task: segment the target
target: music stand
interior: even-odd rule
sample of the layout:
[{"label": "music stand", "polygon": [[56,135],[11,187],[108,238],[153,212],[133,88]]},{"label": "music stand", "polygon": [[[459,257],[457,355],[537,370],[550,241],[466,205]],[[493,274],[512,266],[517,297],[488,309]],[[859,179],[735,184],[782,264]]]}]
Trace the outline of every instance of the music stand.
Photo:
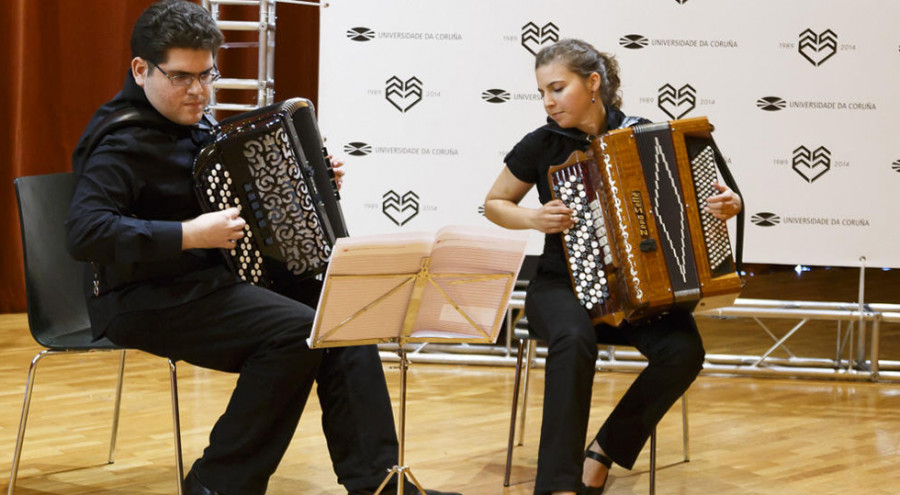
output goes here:
[{"label": "music stand", "polygon": [[338,239],[334,247],[309,342],[310,348],[362,345],[377,343],[397,343],[400,362],[400,395],[398,464],[392,467],[375,493],[380,494],[394,474],[398,474],[397,493],[402,495],[407,476],[422,495],[426,493],[404,461],[408,361],[405,346],[411,342],[494,343],[496,339],[524,254],[527,238],[505,231],[471,227],[444,227],[436,235],[419,233],[347,238]]}]

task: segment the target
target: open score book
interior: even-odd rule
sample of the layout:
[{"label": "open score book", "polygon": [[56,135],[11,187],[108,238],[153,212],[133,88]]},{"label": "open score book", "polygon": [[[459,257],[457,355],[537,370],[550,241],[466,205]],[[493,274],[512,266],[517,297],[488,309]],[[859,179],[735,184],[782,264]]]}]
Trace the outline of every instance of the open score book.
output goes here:
[{"label": "open score book", "polygon": [[525,252],[528,234],[495,228],[467,226],[447,226],[434,233],[413,232],[341,238],[335,243],[309,341],[311,348],[391,342],[469,342],[495,343]]}]

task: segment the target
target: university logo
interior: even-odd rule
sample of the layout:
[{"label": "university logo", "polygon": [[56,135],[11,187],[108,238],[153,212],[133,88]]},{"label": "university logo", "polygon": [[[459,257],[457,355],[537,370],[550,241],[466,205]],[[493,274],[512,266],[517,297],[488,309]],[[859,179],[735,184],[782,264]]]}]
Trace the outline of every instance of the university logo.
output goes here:
[{"label": "university logo", "polygon": [[423,92],[422,83],[418,78],[414,76],[404,81],[395,75],[386,81],[386,90],[385,95],[388,102],[389,102],[402,113],[406,112],[422,100]]},{"label": "university logo", "polygon": [[373,148],[369,144],[362,142],[350,142],[343,147],[344,153],[354,156],[365,156],[371,154]]},{"label": "university logo", "polygon": [[777,214],[769,212],[760,212],[755,214],[751,218],[751,222],[755,225],[762,227],[770,227],[775,226],[781,223],[781,218]]},{"label": "university logo", "polygon": [[408,191],[401,196],[393,190],[390,190],[382,196],[382,210],[385,215],[398,226],[403,226],[419,213],[420,206],[418,195],[412,191]]},{"label": "university logo", "polygon": [[792,169],[809,183],[813,182],[831,169],[831,162],[830,151],[826,148],[821,146],[813,151],[811,151],[803,145],[793,151]]},{"label": "university logo", "polygon": [[482,92],[482,99],[487,102],[492,103],[503,103],[509,101],[511,97],[510,93],[505,90],[501,89],[489,89]]},{"label": "university logo", "polygon": [[645,47],[649,44],[649,40],[642,35],[636,34],[630,34],[628,35],[622,36],[619,40],[620,45],[628,49],[641,49]]},{"label": "university logo", "polygon": [[786,107],[787,103],[784,99],[776,96],[767,96],[757,100],[757,105],[761,110],[768,111],[778,111],[782,110]]},{"label": "university logo", "polygon": [[819,66],[836,54],[838,45],[838,35],[829,29],[819,34],[816,33],[810,29],[806,29],[799,36],[798,50],[801,55],[814,66]]},{"label": "university logo", "polygon": [[356,27],[347,30],[346,35],[349,39],[359,42],[364,42],[372,40],[375,36],[375,32],[369,28],[363,27]]},{"label": "university logo", "polygon": [[531,22],[522,27],[521,41],[521,45],[533,55],[536,55],[543,45],[553,43],[559,40],[559,30],[556,25],[550,22],[540,27]]},{"label": "university logo", "polygon": [[892,165],[892,169],[897,172],[900,173],[900,160],[895,160]]},{"label": "university logo", "polygon": [[683,117],[696,107],[696,91],[690,84],[686,84],[677,89],[670,84],[666,84],[658,90],[658,107],[672,119],[677,120]]}]

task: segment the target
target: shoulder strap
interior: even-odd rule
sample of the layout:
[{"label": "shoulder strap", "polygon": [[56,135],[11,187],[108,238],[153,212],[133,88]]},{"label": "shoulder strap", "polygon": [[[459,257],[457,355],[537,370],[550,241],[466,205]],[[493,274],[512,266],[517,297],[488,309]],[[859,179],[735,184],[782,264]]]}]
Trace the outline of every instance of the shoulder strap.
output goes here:
[{"label": "shoulder strap", "polygon": [[150,127],[162,129],[170,123],[156,112],[150,109],[135,107],[128,107],[114,111],[105,117],[97,126],[88,141],[85,147],[84,157],[89,157],[105,136],[125,127],[135,126]]},{"label": "shoulder strap", "polygon": [[633,127],[633,126],[650,122],[649,120],[642,117],[630,116],[626,116],[623,121],[620,127],[621,128]]},{"label": "shoulder strap", "polygon": [[595,136],[589,135],[579,131],[573,131],[569,129],[565,129],[551,124],[546,124],[540,128],[581,142],[589,143],[594,140]]},{"label": "shoulder strap", "polygon": [[[579,131],[574,131],[570,129],[566,129],[547,123],[542,128],[548,131],[568,137],[574,140],[591,143],[597,136],[590,135]],[[639,124],[649,123],[650,121],[642,117],[630,116],[625,116],[621,124],[617,129],[632,127]]]}]

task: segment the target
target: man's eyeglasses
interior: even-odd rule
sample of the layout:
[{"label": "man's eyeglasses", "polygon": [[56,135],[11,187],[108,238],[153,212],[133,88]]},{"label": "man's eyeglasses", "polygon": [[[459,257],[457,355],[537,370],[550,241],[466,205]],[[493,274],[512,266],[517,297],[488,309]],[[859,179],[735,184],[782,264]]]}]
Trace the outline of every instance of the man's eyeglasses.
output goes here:
[{"label": "man's eyeglasses", "polygon": [[183,73],[169,74],[157,64],[154,62],[149,62],[152,64],[168,79],[173,86],[178,87],[184,87],[191,86],[193,83],[195,78],[198,79],[201,85],[208,86],[220,78],[220,74],[215,66],[199,74]]}]

